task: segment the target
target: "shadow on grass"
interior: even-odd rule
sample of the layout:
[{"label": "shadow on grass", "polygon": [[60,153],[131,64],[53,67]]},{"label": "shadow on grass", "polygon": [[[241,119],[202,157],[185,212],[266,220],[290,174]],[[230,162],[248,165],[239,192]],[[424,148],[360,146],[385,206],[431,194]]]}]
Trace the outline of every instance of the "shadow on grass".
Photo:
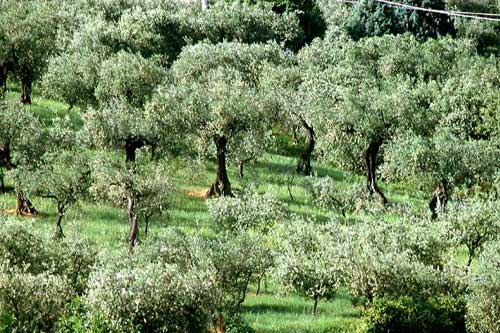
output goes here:
[{"label": "shadow on grass", "polygon": [[285,314],[283,313],[294,314],[310,314],[312,307],[312,301],[310,307],[302,305],[286,304],[260,304],[244,305],[243,308],[245,312],[258,314],[265,313],[278,313]]}]

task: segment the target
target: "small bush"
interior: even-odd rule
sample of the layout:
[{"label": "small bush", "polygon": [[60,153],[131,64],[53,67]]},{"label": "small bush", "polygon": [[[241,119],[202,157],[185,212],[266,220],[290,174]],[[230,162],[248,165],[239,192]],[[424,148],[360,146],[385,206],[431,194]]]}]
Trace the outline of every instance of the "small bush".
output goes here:
[{"label": "small bush", "polygon": [[81,294],[84,290],[94,261],[95,254],[87,240],[74,237],[69,237],[62,240],[56,240],[37,232],[28,224],[24,223],[8,218],[0,218],[0,266],[11,268],[16,267],[28,273],[35,275],[45,273],[57,275],[66,277],[71,287],[77,292]]},{"label": "small bush", "polygon": [[224,332],[227,333],[255,333],[255,331],[242,317],[237,315],[229,318],[224,322]]},{"label": "small bush", "polygon": [[4,271],[0,273],[0,331],[4,331],[27,332],[47,332],[52,330],[59,318],[63,315],[66,304],[70,301],[73,294],[73,290],[65,277],[53,275],[45,273],[37,274],[30,274],[17,269],[13,269],[9,271]]},{"label": "small bush", "polygon": [[375,298],[372,305],[365,313],[364,318],[365,325],[362,331],[369,333],[397,332],[414,333],[423,333],[427,332],[444,333],[456,333],[465,332],[465,304],[462,300],[449,297],[443,297],[431,298],[426,300],[420,299],[414,299],[407,296],[396,298]]},{"label": "small bush", "polygon": [[430,223],[414,224],[406,224],[402,222],[390,223],[381,221],[377,222],[361,223],[348,229],[347,262],[344,267],[344,271],[346,278],[346,285],[352,295],[356,297],[363,296],[369,304],[376,297],[392,297],[409,296],[417,298],[426,298],[436,295],[450,295],[455,296],[463,294],[465,287],[465,270],[445,262],[448,255],[447,247],[446,234],[441,232],[439,224],[435,224],[436,230]]},{"label": "small bush", "polygon": [[249,193],[245,193],[240,197],[230,198],[232,197],[223,197],[207,201],[208,210],[211,217],[222,229],[231,231],[246,230],[251,229],[266,232],[277,222],[281,221],[287,216],[283,205],[275,198],[269,194],[261,195],[254,192]]},{"label": "small bush", "polygon": [[351,213],[355,211],[366,209],[369,206],[367,202],[371,199],[370,198],[365,188],[358,185],[357,184],[346,189],[342,189],[337,186],[329,176],[321,178],[312,178],[309,182],[309,190],[313,200],[314,204],[323,209],[334,209],[339,213],[345,216],[346,213]]},{"label": "small bush", "polygon": [[125,259],[118,263],[107,263],[92,273],[89,283],[89,290],[86,296],[86,301],[89,307],[89,318],[91,322],[102,320],[109,331],[114,332],[190,332],[195,333],[206,332],[209,326],[210,318],[210,298],[213,292],[211,280],[203,278],[202,273],[182,272],[175,266],[157,262],[153,263],[136,259]]},{"label": "small bush", "polygon": [[470,293],[468,297],[467,308],[467,325],[468,331],[476,333],[496,333],[500,332],[500,241],[488,244],[479,259],[478,271],[472,277],[470,285]]}]

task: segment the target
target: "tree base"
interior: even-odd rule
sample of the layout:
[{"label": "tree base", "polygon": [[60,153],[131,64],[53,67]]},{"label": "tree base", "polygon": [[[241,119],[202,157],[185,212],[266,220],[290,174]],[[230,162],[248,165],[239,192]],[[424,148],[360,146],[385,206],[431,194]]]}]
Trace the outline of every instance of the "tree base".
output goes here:
[{"label": "tree base", "polygon": [[16,215],[24,216],[25,215],[34,216],[38,215],[38,211],[34,208],[33,204],[31,203],[29,199],[23,197],[21,198],[17,198],[16,203]]}]

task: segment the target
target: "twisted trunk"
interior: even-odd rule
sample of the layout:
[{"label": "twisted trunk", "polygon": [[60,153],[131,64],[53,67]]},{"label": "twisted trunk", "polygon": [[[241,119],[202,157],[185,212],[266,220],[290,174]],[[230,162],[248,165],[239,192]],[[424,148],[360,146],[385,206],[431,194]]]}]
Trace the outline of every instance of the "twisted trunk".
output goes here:
[{"label": "twisted trunk", "polygon": [[381,190],[378,188],[376,176],[377,156],[383,143],[383,140],[379,139],[371,142],[368,148],[365,153],[365,160],[367,175],[367,187],[371,195],[376,193],[381,197],[383,205],[387,204],[387,199]]},{"label": "twisted trunk", "polygon": [[216,195],[221,196],[232,196],[231,185],[228,177],[226,165],[226,155],[227,139],[223,136],[214,138],[215,143],[217,151],[217,167],[216,178],[214,182],[206,193],[206,197],[211,197]]},{"label": "twisted trunk", "polygon": [[429,207],[431,211],[431,215],[432,219],[436,219],[439,214],[443,213],[448,199],[447,183],[443,180],[437,185],[432,194],[429,203]]},{"label": "twisted trunk", "polygon": [[32,101],[31,100],[32,82],[29,80],[23,80],[22,83],[21,87],[22,91],[21,92],[21,96],[20,100],[22,104],[31,104]]},{"label": "twisted trunk", "polygon": [[17,189],[16,192],[16,214],[21,216],[24,215],[34,215],[38,214],[37,210],[35,209],[33,205],[27,197],[23,194],[21,190]]},{"label": "twisted trunk", "polygon": [[64,207],[59,206],[58,208],[58,212],[56,222],[56,229],[55,238],[60,239],[60,238],[64,238],[65,236],[63,232],[62,225],[62,220],[64,216],[65,210],[64,212]]},{"label": "twisted trunk", "polygon": [[129,221],[130,226],[129,237],[129,255],[131,255],[132,254],[138,238],[138,228],[137,217],[135,213],[135,198],[132,192],[132,191],[129,190],[127,196],[127,210]]},{"label": "twisted trunk", "polygon": [[302,126],[306,132],[306,145],[304,150],[301,154],[297,163],[297,173],[302,173],[306,176],[310,176],[312,171],[311,162],[311,158],[315,145],[315,133],[313,127],[308,124],[303,118],[300,119]]}]

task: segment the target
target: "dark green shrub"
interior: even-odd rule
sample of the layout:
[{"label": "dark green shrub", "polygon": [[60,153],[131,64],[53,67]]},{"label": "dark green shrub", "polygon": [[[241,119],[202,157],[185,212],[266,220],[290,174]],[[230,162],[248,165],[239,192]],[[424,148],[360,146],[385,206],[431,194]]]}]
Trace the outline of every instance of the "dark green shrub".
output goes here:
[{"label": "dark green shrub", "polygon": [[426,300],[420,299],[416,299],[406,296],[396,298],[375,298],[370,308],[366,311],[364,316],[365,324],[364,331],[369,333],[388,332],[422,333],[426,332],[445,333],[456,333],[465,332],[465,304],[463,300],[450,297],[434,297]]}]

